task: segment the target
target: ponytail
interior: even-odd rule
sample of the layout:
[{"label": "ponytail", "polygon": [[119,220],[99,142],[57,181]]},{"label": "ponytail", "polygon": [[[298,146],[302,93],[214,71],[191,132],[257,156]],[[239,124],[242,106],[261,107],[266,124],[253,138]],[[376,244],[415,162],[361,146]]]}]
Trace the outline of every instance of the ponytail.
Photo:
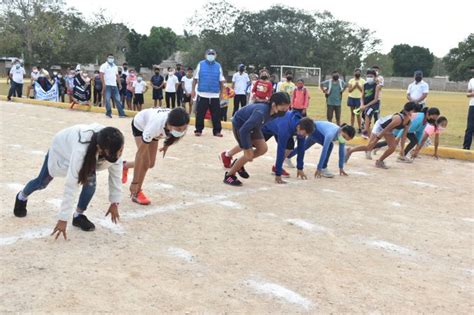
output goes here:
[{"label": "ponytail", "polygon": [[96,167],[97,144],[97,135],[99,134],[94,132],[92,136],[84,158],[83,164],[79,172],[78,177],[78,183],[84,185],[87,183],[87,180],[90,174],[92,174]]},{"label": "ponytail", "polygon": [[400,113],[413,111],[414,110],[417,108],[417,104],[413,102],[407,102],[404,106],[404,107],[400,112]]}]

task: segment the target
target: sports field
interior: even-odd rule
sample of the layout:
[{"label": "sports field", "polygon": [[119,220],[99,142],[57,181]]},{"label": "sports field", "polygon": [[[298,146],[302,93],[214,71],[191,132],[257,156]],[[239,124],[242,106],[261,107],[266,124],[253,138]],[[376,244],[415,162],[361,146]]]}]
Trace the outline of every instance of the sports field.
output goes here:
[{"label": "sports field", "polygon": [[[441,114],[447,117],[449,121],[448,128],[441,138],[440,145],[450,147],[461,148],[464,136],[466,125],[468,105],[468,99],[464,93],[450,92],[430,91],[427,101],[428,106],[437,107],[441,110]],[[406,90],[395,90],[383,89],[381,115],[388,115],[400,111],[403,106],[406,102]],[[326,108],[324,94],[316,87],[309,87],[311,99],[310,101],[309,116],[315,119],[326,119]],[[343,102],[342,121],[350,124],[350,112],[347,106],[347,93],[344,93]],[[0,95],[7,95],[9,89],[4,78],[0,82]],[[145,95],[145,107],[151,107],[153,103],[150,89]],[[229,116],[231,115],[233,106],[232,100],[228,112]]]},{"label": "sports field", "polygon": [[[411,164],[397,164],[393,156],[387,160],[390,170],[377,169],[361,154],[354,154],[346,167],[350,176],[325,179],[296,180],[294,169],[287,185],[276,185],[270,172],[276,149],[274,141],[269,141],[269,152],[246,167],[251,176],[242,187],[230,187],[222,183],[224,172],[217,154],[235,144],[230,131],[224,129],[224,138],[212,137],[208,128],[200,139],[192,136],[192,126],[182,141],[169,149],[166,158],[158,158],[156,167],[148,173],[144,187],[153,204],[139,207],[127,198],[128,186],[124,186],[124,199],[120,205],[121,221],[116,226],[103,216],[108,206],[107,172],[99,172],[97,190],[86,215],[98,226],[94,232],[83,232],[69,225],[68,240],[54,240],[49,236],[56,222],[56,216],[63,192],[64,178],[55,179],[47,189],[30,196],[27,218],[15,218],[12,213],[15,195],[27,181],[37,175],[54,134],[65,127],[80,123],[96,122],[120,128],[125,136],[124,159],[134,158],[135,147],[130,128],[130,119],[106,119],[105,115],[0,101],[0,253],[0,313],[153,313],[208,314],[237,313],[260,314],[337,313],[384,313],[471,314],[474,306],[474,259],[473,254],[474,218],[472,203],[474,170],[472,163],[453,160],[434,160],[425,156]],[[460,118],[466,106],[461,94],[453,94],[458,101],[452,106],[446,93],[439,93],[440,109],[456,108]],[[320,146],[316,145],[306,154],[306,173],[312,175],[320,153]],[[337,169],[337,152],[333,152],[329,167],[334,173]],[[395,101],[400,92],[385,91],[384,98]],[[315,117],[322,117],[320,108]]]}]

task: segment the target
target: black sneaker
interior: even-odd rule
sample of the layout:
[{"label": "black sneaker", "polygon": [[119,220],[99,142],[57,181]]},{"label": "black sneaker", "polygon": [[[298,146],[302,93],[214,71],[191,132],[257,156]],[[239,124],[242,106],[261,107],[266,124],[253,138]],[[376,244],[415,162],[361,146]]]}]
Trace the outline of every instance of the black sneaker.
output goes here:
[{"label": "black sneaker", "polygon": [[239,181],[235,175],[228,175],[227,171],[225,174],[224,180],[223,182],[229,185],[234,186],[242,186],[242,182],[240,180]]},{"label": "black sneaker", "polygon": [[[247,172],[243,166],[242,167],[242,168],[236,172],[240,175],[239,176],[245,179],[248,179],[250,176],[248,172]],[[236,163],[237,159],[236,160],[235,159],[231,165],[231,167]]]},{"label": "black sneaker", "polygon": [[90,221],[88,219],[85,215],[81,214],[80,213],[77,217],[73,218],[72,225],[81,228],[81,230],[86,231],[91,231],[95,230],[95,225]]},{"label": "black sneaker", "polygon": [[19,192],[16,197],[14,209],[14,215],[17,217],[24,217],[27,215],[27,211],[26,207],[27,205],[27,201],[22,201],[18,198],[19,194]]}]

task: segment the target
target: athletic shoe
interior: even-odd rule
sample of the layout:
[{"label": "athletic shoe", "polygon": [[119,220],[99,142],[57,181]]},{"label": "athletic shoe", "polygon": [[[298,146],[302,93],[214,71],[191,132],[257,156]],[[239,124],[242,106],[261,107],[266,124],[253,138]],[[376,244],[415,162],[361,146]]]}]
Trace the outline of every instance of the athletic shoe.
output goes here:
[{"label": "athletic shoe", "polygon": [[[290,177],[290,175],[286,170],[282,169],[281,177],[288,178]],[[276,175],[276,166],[274,166],[276,165],[272,166],[272,175]]]},{"label": "athletic shoe", "polygon": [[371,160],[372,160],[372,158],[371,151],[365,151],[366,159]]},{"label": "athletic shoe", "polygon": [[194,135],[197,137],[199,137],[203,134],[200,132],[196,132],[195,130]]},{"label": "athletic shoe", "polygon": [[149,205],[151,202],[145,194],[141,191],[139,191],[136,195],[132,195],[131,199],[132,201],[141,205]]},{"label": "athletic shoe", "polygon": [[128,177],[128,167],[126,167],[126,161],[123,161],[123,167],[122,178],[122,182],[123,184],[127,183]]},{"label": "athletic shoe", "polygon": [[397,158],[397,162],[404,163],[413,163],[413,160],[406,157],[404,157],[398,156]]},{"label": "athletic shoe", "polygon": [[333,178],[335,175],[332,173],[326,168],[324,169],[322,169],[321,174],[323,177],[328,178]]},{"label": "athletic shoe", "polygon": [[95,230],[95,225],[90,221],[88,219],[85,215],[81,214],[80,214],[76,217],[74,217],[72,222],[73,226],[75,226],[81,228],[81,230],[86,231],[91,231]]},{"label": "athletic shoe", "polygon": [[232,157],[229,157],[227,156],[225,151],[221,153],[220,156],[221,161],[223,162],[224,168],[228,169],[231,168],[232,161]]},{"label": "athletic shoe", "polygon": [[379,168],[383,169],[387,169],[390,167],[386,166],[386,163],[385,165],[384,161],[377,160],[375,164],[376,167]]},{"label": "athletic shoe", "polygon": [[361,137],[365,139],[368,139],[369,138],[368,133],[368,132],[364,130],[362,133]]},{"label": "athletic shoe", "polygon": [[[241,177],[245,179],[248,179],[250,176],[243,166],[242,167],[242,168],[236,172],[239,174],[240,178]],[[231,164],[231,167],[236,163],[237,159]]]},{"label": "athletic shoe", "polygon": [[119,118],[126,118],[129,116],[125,115],[120,115]]},{"label": "athletic shoe", "polygon": [[112,118],[112,115],[110,115],[106,114],[106,117],[111,118]]},{"label": "athletic shoe", "polygon": [[362,129],[360,127],[358,130],[358,134],[361,134],[362,133]]},{"label": "athletic shoe", "polygon": [[220,133],[217,133],[213,135],[216,137],[222,137],[224,136]]},{"label": "athletic shoe", "polygon": [[18,198],[18,197],[20,193],[19,192],[16,196],[16,198],[14,208],[14,215],[17,217],[24,217],[27,215],[27,211],[26,207],[27,205],[27,201],[23,201]]},{"label": "athletic shoe", "polygon": [[295,166],[292,161],[291,159],[287,158],[285,159],[285,163],[288,168],[295,168]]},{"label": "athletic shoe", "polygon": [[227,171],[225,174],[225,176],[223,182],[226,184],[233,186],[242,186],[242,182],[240,180],[239,181],[235,175],[228,175]]},{"label": "athletic shoe", "polygon": [[381,148],[376,148],[372,150],[372,154],[374,155],[378,155],[377,154],[380,149]]}]

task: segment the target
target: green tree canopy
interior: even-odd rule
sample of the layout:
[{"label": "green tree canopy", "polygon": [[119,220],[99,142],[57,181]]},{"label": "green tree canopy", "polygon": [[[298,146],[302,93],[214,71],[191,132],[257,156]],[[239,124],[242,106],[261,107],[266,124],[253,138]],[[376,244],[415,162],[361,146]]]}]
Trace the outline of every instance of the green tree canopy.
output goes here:
[{"label": "green tree canopy", "polygon": [[429,49],[422,47],[416,46],[412,46],[405,44],[401,44],[391,47],[390,55],[393,60],[393,75],[398,76],[406,77],[413,76],[415,70],[419,70],[423,71],[425,77],[431,76],[431,71],[433,67],[434,63],[434,56]]},{"label": "green tree canopy", "polygon": [[470,79],[472,74],[469,71],[469,67],[474,65],[474,33],[471,33],[466,39],[458,44],[458,47],[451,49],[447,55],[443,58],[450,80],[455,81],[464,81]]}]

